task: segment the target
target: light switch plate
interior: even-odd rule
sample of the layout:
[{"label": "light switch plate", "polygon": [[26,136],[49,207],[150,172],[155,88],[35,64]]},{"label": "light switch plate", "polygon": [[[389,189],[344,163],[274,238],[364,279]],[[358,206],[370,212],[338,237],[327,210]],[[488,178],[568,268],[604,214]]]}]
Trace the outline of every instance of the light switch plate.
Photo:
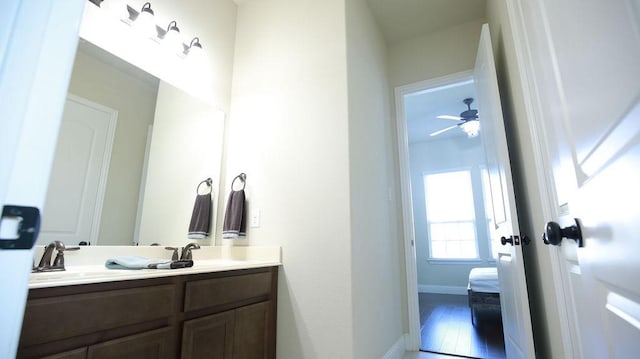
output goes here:
[{"label": "light switch plate", "polygon": [[254,228],[260,227],[260,211],[259,209],[255,209],[251,211],[250,220],[250,225],[253,229]]}]

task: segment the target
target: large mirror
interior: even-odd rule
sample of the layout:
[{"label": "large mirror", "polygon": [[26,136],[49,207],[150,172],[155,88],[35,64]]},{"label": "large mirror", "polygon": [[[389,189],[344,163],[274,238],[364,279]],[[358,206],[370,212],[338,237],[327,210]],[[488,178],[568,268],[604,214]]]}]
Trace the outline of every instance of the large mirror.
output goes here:
[{"label": "large mirror", "polygon": [[[216,208],[222,145],[223,121],[224,113],[86,41],[80,39],[72,75],[45,205],[39,244],[46,244],[53,240],[61,240],[68,245],[76,245],[82,242],[93,245],[146,245],[155,244],[177,246],[190,242],[187,235],[196,193],[212,193],[210,236],[198,242],[204,245],[214,244]],[[199,184],[208,178],[214,179],[211,184]]]}]

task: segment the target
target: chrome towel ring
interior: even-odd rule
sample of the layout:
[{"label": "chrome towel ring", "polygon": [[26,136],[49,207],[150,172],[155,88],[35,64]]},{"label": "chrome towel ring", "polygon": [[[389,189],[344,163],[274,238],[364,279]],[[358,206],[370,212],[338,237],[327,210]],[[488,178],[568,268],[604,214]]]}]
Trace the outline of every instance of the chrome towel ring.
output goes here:
[{"label": "chrome towel ring", "polygon": [[200,194],[200,189],[203,184],[206,184],[208,188],[208,192],[204,193],[201,193],[204,195],[213,193],[212,192],[212,180],[211,178],[207,178],[199,183],[197,187],[196,192],[199,196]]},{"label": "chrome towel ring", "polygon": [[241,173],[235,177],[232,182],[231,186],[231,190],[235,192],[234,187],[235,181],[239,179],[242,181],[242,188],[238,190],[244,190],[246,186],[246,175],[245,173]]}]

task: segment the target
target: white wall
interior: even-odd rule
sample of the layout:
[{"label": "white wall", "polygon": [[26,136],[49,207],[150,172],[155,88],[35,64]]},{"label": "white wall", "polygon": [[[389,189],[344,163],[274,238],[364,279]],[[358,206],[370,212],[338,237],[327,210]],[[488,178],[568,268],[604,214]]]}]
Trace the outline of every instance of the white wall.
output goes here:
[{"label": "white wall", "polygon": [[[455,291],[459,294],[465,293],[470,269],[474,267],[495,266],[495,262],[490,262],[491,256],[483,193],[481,168],[486,164],[481,135],[474,138],[461,137],[410,144],[409,149],[412,194],[416,247],[416,254],[418,281],[418,288],[422,291]],[[476,226],[479,260],[469,263],[461,263],[429,262],[429,247],[428,228],[426,220],[425,194],[423,179],[423,174],[459,170],[470,169],[473,189],[476,220]]]},{"label": "white wall", "polygon": [[259,0],[242,2],[238,10],[231,110],[225,139],[226,147],[223,191],[227,194],[233,178],[242,171],[247,174],[247,194],[250,210],[261,209],[261,227],[247,229],[247,242],[253,245],[281,245],[283,250],[283,265],[279,273],[277,351],[279,358],[351,358],[354,351],[352,303],[352,266],[349,164],[349,131],[344,1]]},{"label": "white wall", "polygon": [[394,87],[431,79],[467,70],[473,69],[479,40],[481,27],[486,21],[482,19],[476,20],[390,45],[389,50],[389,71],[390,85]]},{"label": "white wall", "polygon": [[150,83],[111,66],[82,51],[77,52],[69,88],[69,92],[114,109],[118,111],[118,118],[112,153],[98,238],[100,245],[132,245],[135,224],[139,190],[145,151],[147,129],[153,122],[157,93],[157,81]]},{"label": "white wall", "polygon": [[398,217],[399,213],[398,203],[394,190],[397,186],[393,139],[395,134],[390,111],[386,56],[386,47],[364,0],[346,1],[348,85],[349,107],[349,165],[351,212],[352,296],[354,353],[352,358],[381,358],[403,334],[403,287],[401,280],[404,267],[400,256],[404,253]]},{"label": "white wall", "polygon": [[[212,190],[212,208],[215,215],[218,195],[218,177],[221,165],[224,124],[224,114],[210,105],[197,99],[174,87],[163,82],[159,85],[152,139],[148,162],[139,237],[139,244],[148,245],[155,242],[165,246],[183,246],[192,241],[187,238],[189,225],[199,183],[209,177],[213,179]],[[214,243],[214,234],[217,227],[213,216],[211,226],[211,237],[195,241],[202,245],[210,245]],[[203,186],[201,193],[207,188]]]},{"label": "white wall", "polygon": [[497,70],[511,159],[515,187],[518,200],[518,213],[521,232],[529,235],[533,242],[524,248],[525,263],[533,329],[537,356],[543,358],[562,358],[564,354],[562,345],[556,295],[551,278],[551,252],[540,240],[544,228],[545,218],[542,218],[542,208],[539,185],[535,171],[533,152],[529,128],[525,117],[524,100],[515,54],[515,49],[508,18],[505,0],[488,0],[487,11]]}]

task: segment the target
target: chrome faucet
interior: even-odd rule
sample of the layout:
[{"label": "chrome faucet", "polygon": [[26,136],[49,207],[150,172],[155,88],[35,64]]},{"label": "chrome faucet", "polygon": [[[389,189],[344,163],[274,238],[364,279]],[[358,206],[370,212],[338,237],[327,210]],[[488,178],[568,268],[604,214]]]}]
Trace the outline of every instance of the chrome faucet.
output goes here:
[{"label": "chrome faucet", "polygon": [[192,260],[192,250],[196,249],[200,249],[200,245],[196,243],[188,243],[182,250],[180,260]]},{"label": "chrome faucet", "polygon": [[[64,261],[64,257],[63,252],[66,250],[78,250],[80,247],[66,247],[64,243],[56,240],[48,244],[46,247],[38,266],[33,268],[33,272],[54,271],[65,271]],[[58,251],[55,258],[51,264],[51,258],[54,250]]]}]

